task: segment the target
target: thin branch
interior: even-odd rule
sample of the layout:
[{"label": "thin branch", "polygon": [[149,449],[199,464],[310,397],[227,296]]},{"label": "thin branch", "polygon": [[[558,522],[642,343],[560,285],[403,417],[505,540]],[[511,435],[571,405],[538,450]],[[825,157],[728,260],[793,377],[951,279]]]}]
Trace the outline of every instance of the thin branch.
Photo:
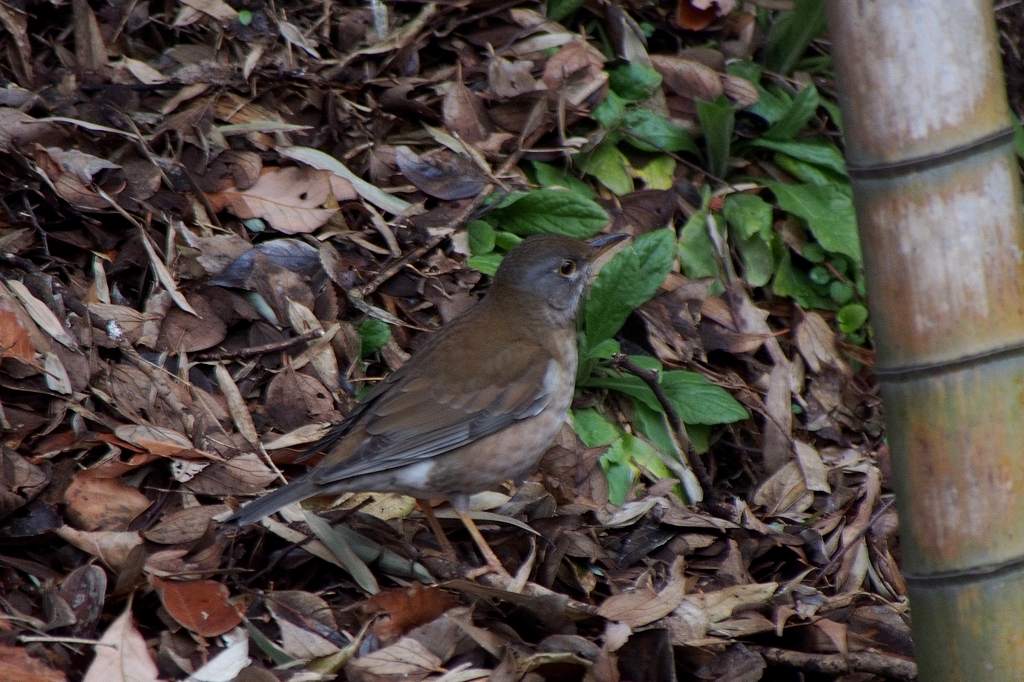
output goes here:
[{"label": "thin branch", "polygon": [[284,350],[292,347],[321,337],[324,333],[322,329],[312,329],[297,336],[269,343],[232,350],[208,352],[196,355],[193,360],[202,362],[219,361],[230,359],[244,359]]},{"label": "thin branch", "polygon": [[868,673],[896,680],[917,680],[918,671],[915,662],[901,657],[866,651],[843,654],[830,654],[810,653],[752,644],[745,644],[749,649],[761,655],[768,663],[796,668],[817,673],[832,674],[855,673]]},{"label": "thin branch", "polygon": [[693,447],[681,418],[659,382],[656,371],[646,369],[636,364],[626,354],[618,353],[613,358],[614,365],[639,378],[648,386],[661,406],[684,452],[689,466],[697,478],[703,492],[703,506],[711,511],[714,506],[714,491],[713,482],[705,466]]}]

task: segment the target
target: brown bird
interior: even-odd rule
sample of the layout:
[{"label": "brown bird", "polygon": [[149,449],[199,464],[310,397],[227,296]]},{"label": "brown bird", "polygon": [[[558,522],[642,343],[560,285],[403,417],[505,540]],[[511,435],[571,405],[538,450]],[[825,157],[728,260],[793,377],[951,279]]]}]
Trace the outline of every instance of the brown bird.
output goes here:
[{"label": "brown bird", "polygon": [[418,353],[374,388],[345,420],[337,424],[317,447],[327,453],[322,462],[305,475],[240,508],[225,521],[242,525],[254,522],[288,504],[315,496],[357,492],[395,492],[419,498],[448,498],[493,570],[505,571],[466,513],[469,496],[509,479],[523,480],[536,466],[562,425],[572,400],[577,369],[576,317],[597,256],[627,236],[606,234],[585,242],[554,235],[530,236],[505,256],[486,295],[479,303],[434,334]]}]

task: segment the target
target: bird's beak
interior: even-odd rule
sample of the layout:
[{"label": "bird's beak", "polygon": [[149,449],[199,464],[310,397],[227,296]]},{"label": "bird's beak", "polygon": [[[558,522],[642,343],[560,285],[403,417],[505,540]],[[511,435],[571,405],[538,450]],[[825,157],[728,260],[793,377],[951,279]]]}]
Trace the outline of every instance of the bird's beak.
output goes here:
[{"label": "bird's beak", "polygon": [[629,238],[627,234],[614,233],[601,235],[586,241],[592,251],[589,259],[591,264],[590,269],[593,277],[602,268],[604,264],[610,260],[615,245],[620,243]]},{"label": "bird's beak", "polygon": [[587,243],[594,251],[594,258],[603,253],[614,245],[629,238],[628,234],[615,233],[611,234],[600,235],[587,241]]}]

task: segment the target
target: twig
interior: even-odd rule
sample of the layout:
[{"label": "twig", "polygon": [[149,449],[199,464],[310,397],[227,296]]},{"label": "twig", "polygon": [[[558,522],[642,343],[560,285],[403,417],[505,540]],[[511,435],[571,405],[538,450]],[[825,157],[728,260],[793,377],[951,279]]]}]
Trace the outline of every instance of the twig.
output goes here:
[{"label": "twig", "polygon": [[614,365],[640,378],[652,391],[662,408],[684,451],[689,466],[696,476],[703,492],[703,505],[710,511],[715,507],[713,482],[703,463],[694,449],[686,431],[685,426],[657,378],[657,373],[652,370],[644,369],[629,359],[627,355],[620,353],[613,357]]},{"label": "twig", "polygon": [[854,673],[858,672],[879,675],[890,679],[905,680],[917,679],[918,672],[916,664],[912,661],[896,656],[872,652],[853,652],[846,654],[822,654],[802,652],[752,644],[745,644],[749,649],[759,654],[769,663],[787,666],[818,673],[831,674]]},{"label": "twig", "polygon": [[284,350],[296,345],[321,337],[324,333],[322,329],[312,329],[297,336],[269,343],[232,350],[209,352],[196,355],[193,359],[201,362],[214,361],[220,361],[228,359],[244,359]]}]

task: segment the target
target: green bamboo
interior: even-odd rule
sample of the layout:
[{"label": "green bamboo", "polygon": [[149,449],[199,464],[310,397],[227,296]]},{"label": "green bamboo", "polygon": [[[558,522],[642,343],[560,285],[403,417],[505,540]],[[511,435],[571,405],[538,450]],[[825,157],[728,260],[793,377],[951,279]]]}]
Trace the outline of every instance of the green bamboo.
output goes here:
[{"label": "green bamboo", "polygon": [[1024,432],[1024,226],[1021,195],[991,2],[980,0],[829,0],[827,6],[842,107],[848,159],[862,240],[881,385],[894,464],[905,572],[909,587],[916,652],[922,680],[1024,680],[1024,463],[1020,457]]}]

